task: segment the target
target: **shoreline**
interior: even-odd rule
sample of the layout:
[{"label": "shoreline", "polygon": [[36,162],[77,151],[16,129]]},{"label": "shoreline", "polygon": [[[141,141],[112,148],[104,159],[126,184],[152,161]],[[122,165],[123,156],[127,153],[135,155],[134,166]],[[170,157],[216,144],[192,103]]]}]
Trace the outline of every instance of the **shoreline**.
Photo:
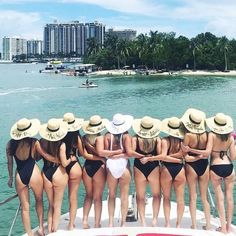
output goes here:
[{"label": "shoreline", "polygon": [[147,70],[148,74],[146,74],[146,72],[141,73],[137,73],[137,72],[133,70],[115,69],[116,70],[108,70],[96,71],[94,74],[94,75],[99,76],[106,76],[104,75],[113,76],[119,76],[117,75],[127,76],[140,75],[140,76],[144,75],[151,76],[182,76],[180,75],[187,76],[236,76],[236,70],[232,70],[227,72],[218,71],[214,71],[196,70],[197,71],[189,70],[176,71],[164,72],[157,72],[153,70]]}]

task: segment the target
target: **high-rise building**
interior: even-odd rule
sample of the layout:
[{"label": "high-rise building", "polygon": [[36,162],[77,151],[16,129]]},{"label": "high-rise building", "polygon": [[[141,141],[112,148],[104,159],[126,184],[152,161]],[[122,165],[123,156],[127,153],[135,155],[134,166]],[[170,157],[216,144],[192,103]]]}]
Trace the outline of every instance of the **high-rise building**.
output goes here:
[{"label": "high-rise building", "polygon": [[108,29],[107,34],[110,35],[114,35],[118,37],[118,39],[129,40],[134,40],[136,37],[137,31],[135,30],[130,29],[120,30],[115,30],[111,28],[112,29]]},{"label": "high-rise building", "polygon": [[91,23],[81,23],[78,21],[74,21],[71,23],[59,23],[47,24],[44,29],[44,54],[49,55],[70,55],[74,54],[76,55],[83,56],[87,48],[87,40],[94,37],[99,45],[103,45],[104,41],[105,30],[105,26],[102,24],[97,22]]},{"label": "high-rise building", "polygon": [[5,60],[11,60],[16,56],[25,54],[26,56],[27,52],[27,40],[25,39],[20,38],[16,37],[4,37],[3,40],[3,52],[2,59]]},{"label": "high-rise building", "polygon": [[27,55],[30,56],[41,55],[43,51],[43,41],[41,40],[27,40]]}]

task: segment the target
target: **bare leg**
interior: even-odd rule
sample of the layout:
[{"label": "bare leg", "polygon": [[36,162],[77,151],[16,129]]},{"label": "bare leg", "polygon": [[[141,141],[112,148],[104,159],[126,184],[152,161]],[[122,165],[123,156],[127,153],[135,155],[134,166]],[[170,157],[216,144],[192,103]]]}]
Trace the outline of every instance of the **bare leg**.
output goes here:
[{"label": "bare leg", "polygon": [[39,169],[38,166],[35,165],[30,182],[30,186],[34,193],[36,206],[35,205],[39,223],[39,228],[37,233],[40,235],[44,235],[43,218],[43,179]]},{"label": "bare leg", "polygon": [[211,229],[210,218],[210,206],[208,201],[207,194],[209,179],[209,167],[208,167],[205,172],[200,178],[199,176],[199,185],[201,198],[205,215],[206,221],[206,225],[205,229],[207,230],[209,230]]},{"label": "bare leg", "polygon": [[116,192],[117,190],[118,180],[114,178],[110,172],[111,171],[108,171],[107,176],[107,183],[109,192],[108,205],[109,223],[109,227],[113,227],[114,225],[114,220],[115,204]]},{"label": "bare leg", "polygon": [[125,226],[126,218],[128,210],[128,202],[129,190],[129,186],[131,179],[131,174],[129,169],[126,169],[122,176],[119,180],[120,185],[120,189],[121,207],[121,227],[123,227]]},{"label": "bare leg", "polygon": [[140,215],[141,226],[146,226],[145,213],[145,197],[147,182],[146,178],[138,168],[134,167],[134,176],[136,192],[137,205],[138,209],[139,217]]},{"label": "bare leg", "polygon": [[148,179],[150,186],[153,198],[153,202],[152,205],[153,209],[153,213],[152,226],[156,226],[159,212],[160,206],[161,194],[160,177],[159,167],[157,167],[149,174]]},{"label": "bare leg", "polygon": [[233,195],[234,181],[235,175],[233,172],[229,177],[225,178],[225,190],[227,206],[227,217],[226,215],[227,223],[226,228],[228,233],[230,233],[232,231],[231,226],[232,220],[234,209],[234,200]]},{"label": "bare leg", "polygon": [[58,227],[61,214],[61,207],[64,193],[66,186],[68,182],[68,176],[66,173],[64,168],[60,166],[59,166],[57,170],[53,176],[52,182],[53,182],[54,197],[53,202],[53,210],[54,208],[53,215],[53,232],[56,232]]},{"label": "bare leg", "polygon": [[85,187],[86,193],[84,200],[83,211],[83,228],[86,229],[90,228],[89,224],[88,223],[88,216],[92,205],[93,195],[93,188],[92,179],[86,172],[85,168],[84,167],[83,174],[83,182]]},{"label": "bare leg", "polygon": [[210,172],[211,176],[211,179],[215,194],[216,198],[217,205],[219,217],[220,218],[221,226],[219,230],[219,231],[223,233],[227,233],[226,226],[225,210],[224,203],[224,194],[221,188],[222,179],[216,175],[213,171]]},{"label": "bare leg", "polygon": [[80,166],[77,162],[71,169],[71,170],[69,174],[68,188],[69,192],[70,210],[70,218],[68,226],[68,230],[72,230],[75,226],[75,220],[77,209],[77,203],[78,191],[80,183],[82,176],[82,171]]},{"label": "bare leg", "polygon": [[29,191],[27,186],[26,186],[22,183],[18,173],[17,172],[16,179],[16,190],[18,194],[19,199],[21,204],[21,210],[22,222],[24,226],[26,232],[28,236],[33,236],[33,233],[31,228],[30,215],[29,211],[30,205],[29,200],[30,202],[29,195]]},{"label": "bare leg", "polygon": [[195,172],[192,167],[187,164],[186,165],[186,175],[189,191],[189,197],[190,203],[189,201],[190,212],[192,223],[191,229],[196,229],[196,210],[197,192],[197,184],[198,178]]},{"label": "bare leg", "polygon": [[161,172],[161,176],[160,181],[161,179],[161,184],[163,195],[163,207],[165,218],[165,227],[170,227],[170,207],[171,209],[170,200],[171,194],[172,178],[168,171],[166,167],[163,167]]},{"label": "bare leg", "polygon": [[186,183],[185,171],[183,167],[182,169],[176,177],[173,184],[174,184],[175,193],[176,195],[177,209],[177,213],[176,228],[180,228],[181,226],[181,222],[184,212],[185,205],[184,200],[185,183]]},{"label": "bare leg", "polygon": [[102,197],[105,185],[106,179],[106,172],[103,166],[96,172],[96,173],[93,178],[93,195],[95,214],[95,228],[97,228],[101,227],[101,222],[102,204]]},{"label": "bare leg", "polygon": [[47,195],[48,201],[48,208],[47,221],[48,229],[48,233],[52,233],[53,231],[52,227],[53,217],[53,198],[54,194],[53,192],[53,188],[52,181],[51,183],[43,173],[44,190],[45,189]]}]

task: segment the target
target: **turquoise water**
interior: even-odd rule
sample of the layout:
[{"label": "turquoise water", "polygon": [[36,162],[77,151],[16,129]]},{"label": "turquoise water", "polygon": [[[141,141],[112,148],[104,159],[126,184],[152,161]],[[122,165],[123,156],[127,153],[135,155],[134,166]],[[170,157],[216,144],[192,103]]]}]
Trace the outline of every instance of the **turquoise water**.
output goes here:
[{"label": "turquoise water", "polygon": [[[140,118],[145,115],[149,115],[161,119],[172,116],[181,116],[187,108],[191,107],[198,108],[206,112],[207,116],[211,116],[218,112],[223,112],[232,116],[236,123],[236,107],[235,103],[236,97],[236,77],[167,77],[156,76],[142,77],[129,77],[125,78],[121,77],[91,78],[94,83],[98,84],[98,88],[86,89],[77,87],[87,79],[80,77],[73,77],[51,74],[42,74],[38,73],[39,69],[43,69],[45,65],[41,64],[34,65],[30,64],[14,64],[6,65],[0,64],[0,163],[1,168],[0,177],[0,201],[14,194],[14,189],[9,189],[7,185],[8,177],[5,150],[5,144],[10,139],[9,131],[13,123],[23,117],[33,118],[38,117],[42,123],[53,117],[61,117],[66,112],[73,112],[78,116],[87,119],[92,115],[98,114],[109,119],[116,113],[132,114],[136,118]],[[0,207],[0,235],[6,235],[18,205],[18,198],[8,204]],[[13,235],[18,235],[22,233],[23,229],[20,215],[13,230]],[[32,225],[34,228],[37,224],[34,209],[34,200],[31,196],[31,207]],[[84,190],[81,184],[79,198],[79,207],[83,202]],[[68,207],[67,200],[67,194],[65,194],[63,206],[63,212],[67,212]],[[236,213],[234,216],[234,224],[236,224]],[[45,205],[46,210],[46,197],[44,197]],[[236,188],[234,192],[236,198]]]}]

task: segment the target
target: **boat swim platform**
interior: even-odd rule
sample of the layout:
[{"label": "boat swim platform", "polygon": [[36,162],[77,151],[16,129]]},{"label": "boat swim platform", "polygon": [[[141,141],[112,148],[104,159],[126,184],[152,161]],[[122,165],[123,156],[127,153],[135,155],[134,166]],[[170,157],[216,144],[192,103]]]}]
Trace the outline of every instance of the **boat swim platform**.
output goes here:
[{"label": "boat swim platform", "polygon": [[[165,221],[162,202],[161,202],[157,226],[153,227],[151,226],[152,218],[152,198],[148,198],[147,200],[145,213],[146,217],[146,227],[140,226],[139,220],[134,222],[126,222],[126,227],[119,227],[120,223],[120,199],[116,197],[116,205],[114,221],[114,227],[108,227],[108,208],[107,201],[103,201],[103,208],[101,220],[101,228],[94,228],[94,208],[92,204],[89,216],[88,223],[91,228],[87,229],[83,229],[82,226],[83,208],[78,208],[75,223],[76,226],[74,230],[70,231],[67,230],[69,219],[69,213],[62,215],[60,221],[59,226],[57,232],[52,233],[47,235],[64,236],[123,236],[221,236],[226,234],[221,233],[215,230],[220,226],[219,218],[211,217],[212,230],[204,230],[202,226],[205,226],[205,219],[204,214],[201,210],[197,210],[197,229],[191,229],[191,220],[189,207],[185,205],[185,209],[181,224],[181,228],[175,228],[176,220],[176,215],[177,205],[175,202],[171,202],[170,222],[171,226],[170,228],[164,227]],[[226,236],[236,236],[236,226],[232,225],[233,231]],[[45,224],[45,231],[47,234],[47,229]]]}]

